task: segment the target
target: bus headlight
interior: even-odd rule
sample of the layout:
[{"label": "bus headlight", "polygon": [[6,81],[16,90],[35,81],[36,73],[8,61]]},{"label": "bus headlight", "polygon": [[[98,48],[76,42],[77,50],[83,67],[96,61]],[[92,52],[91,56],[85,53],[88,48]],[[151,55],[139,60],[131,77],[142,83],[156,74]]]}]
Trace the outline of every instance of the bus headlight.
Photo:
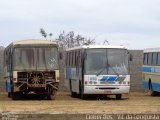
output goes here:
[{"label": "bus headlight", "polygon": [[17,82],[17,78],[13,78],[13,82]]},{"label": "bus headlight", "polygon": [[123,82],[123,84],[126,84],[126,82]]},{"label": "bus headlight", "polygon": [[56,80],[60,80],[60,77],[56,77]]},{"label": "bus headlight", "polygon": [[87,81],[86,80],[84,84],[87,85]]},{"label": "bus headlight", "polygon": [[92,81],[89,81],[89,84],[92,84]]},{"label": "bus headlight", "polygon": [[97,84],[97,82],[94,82],[94,84]]},{"label": "bus headlight", "polygon": [[128,85],[130,85],[130,82],[128,82]]},{"label": "bus headlight", "polygon": [[119,83],[120,84],[122,84],[121,80]]}]

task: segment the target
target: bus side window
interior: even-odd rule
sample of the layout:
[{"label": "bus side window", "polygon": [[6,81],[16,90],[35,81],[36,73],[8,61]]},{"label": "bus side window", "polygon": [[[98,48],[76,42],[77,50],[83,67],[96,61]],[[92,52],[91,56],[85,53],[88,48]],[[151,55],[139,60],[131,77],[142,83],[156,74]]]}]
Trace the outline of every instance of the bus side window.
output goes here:
[{"label": "bus side window", "polygon": [[71,51],[71,66],[73,66],[73,51]]},{"label": "bus side window", "polygon": [[72,55],[72,64],[75,68],[75,52],[73,50]]},{"label": "bus side window", "polygon": [[76,68],[76,50],[74,53],[74,64]]},{"label": "bus side window", "polygon": [[71,66],[71,52],[69,52],[69,66]]},{"label": "bus side window", "polygon": [[75,51],[75,65],[77,68],[77,51]]},{"label": "bus side window", "polygon": [[160,53],[158,53],[158,65],[160,65]]},{"label": "bus side window", "polygon": [[78,63],[80,67],[81,65],[81,52],[79,50],[79,63]]},{"label": "bus side window", "polygon": [[6,57],[7,61],[6,59],[7,65],[7,71],[10,71],[10,58],[11,60],[10,55],[10,50],[8,50],[7,53],[7,59]]},{"label": "bus side window", "polygon": [[76,51],[76,67],[79,67],[79,62],[80,56],[79,55],[79,51]]},{"label": "bus side window", "polygon": [[7,72],[9,69],[8,64],[9,60],[8,62],[9,59],[8,56],[9,58],[8,51],[5,51],[5,52],[4,56],[5,54],[4,59],[5,65],[7,68]]},{"label": "bus side window", "polygon": [[144,59],[143,64],[146,65],[147,65],[148,57],[148,53],[144,53]]},{"label": "bus side window", "polygon": [[152,53],[149,53],[148,56],[148,64],[151,65],[152,63]]},{"label": "bus side window", "polygon": [[75,68],[76,66],[76,61],[77,57],[76,59],[77,55],[76,57],[76,50],[75,53]]},{"label": "bus side window", "polygon": [[65,57],[66,61],[64,62],[66,62],[66,66],[68,66],[68,52],[66,52]]},{"label": "bus side window", "polygon": [[156,65],[157,63],[157,53],[153,53],[152,56],[152,65]]},{"label": "bus side window", "polygon": [[68,67],[70,64],[70,53],[68,51]]}]

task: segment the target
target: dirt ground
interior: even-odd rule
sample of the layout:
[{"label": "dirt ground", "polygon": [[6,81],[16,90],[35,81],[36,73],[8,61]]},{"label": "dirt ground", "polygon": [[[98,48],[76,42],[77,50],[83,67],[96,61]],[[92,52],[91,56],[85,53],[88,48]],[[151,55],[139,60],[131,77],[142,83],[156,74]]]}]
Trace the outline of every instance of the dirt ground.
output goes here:
[{"label": "dirt ground", "polygon": [[86,100],[82,100],[79,98],[72,98],[68,92],[62,91],[57,93],[57,97],[56,100],[40,100],[37,96],[33,95],[31,95],[21,100],[12,101],[11,98],[8,98],[6,93],[0,93],[0,113],[4,113],[23,114],[67,114],[65,115],[72,114],[101,114],[159,114],[160,112],[160,96],[156,96],[154,97],[149,95],[149,93],[141,92],[140,93],[136,92],[132,92],[128,95],[123,96],[123,100],[116,100],[113,96],[109,96],[105,98],[101,98],[97,96],[92,97],[88,97],[88,99]]},{"label": "dirt ground", "polygon": [[36,113],[52,113],[50,114],[68,113],[72,114],[77,113],[160,113],[160,96],[156,96],[156,97],[151,96],[147,93],[143,93],[131,92],[130,95],[125,96],[124,95],[122,100],[116,100],[113,96],[109,96],[106,98],[100,98],[97,96],[90,97],[90,95],[87,100],[82,100],[79,98],[72,98],[68,92],[58,92],[56,100],[40,100],[37,96],[31,95],[27,97],[22,100],[18,100],[14,101],[9,98],[8,98],[6,93],[1,93],[0,96],[0,112],[4,112],[6,111],[10,112],[23,113],[29,113],[27,112]]}]

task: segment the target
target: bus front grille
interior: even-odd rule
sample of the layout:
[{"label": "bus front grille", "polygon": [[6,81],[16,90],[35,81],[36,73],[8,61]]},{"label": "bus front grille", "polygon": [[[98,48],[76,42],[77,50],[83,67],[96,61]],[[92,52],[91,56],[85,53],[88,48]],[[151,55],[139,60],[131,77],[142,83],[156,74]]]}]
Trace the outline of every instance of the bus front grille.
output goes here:
[{"label": "bus front grille", "polygon": [[102,87],[104,88],[97,88],[101,90],[106,90],[111,89],[109,90],[114,89],[118,89],[120,88],[112,87],[104,87],[106,88]]}]

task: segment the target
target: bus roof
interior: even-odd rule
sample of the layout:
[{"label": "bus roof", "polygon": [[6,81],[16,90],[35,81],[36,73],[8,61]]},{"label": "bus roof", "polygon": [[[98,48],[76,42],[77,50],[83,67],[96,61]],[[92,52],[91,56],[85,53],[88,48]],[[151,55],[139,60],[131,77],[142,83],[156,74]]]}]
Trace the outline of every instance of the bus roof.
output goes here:
[{"label": "bus roof", "polygon": [[83,45],[85,46],[81,46],[67,49],[66,51],[75,50],[82,49],[86,49],[99,48],[112,48],[123,49],[127,49],[123,46],[119,46],[109,45]]},{"label": "bus roof", "polygon": [[43,45],[41,46],[46,45],[57,45],[57,42],[55,41],[44,40],[32,39],[27,39],[29,40],[25,40],[15,41],[10,44],[5,48],[6,50],[10,48],[11,47],[19,46],[23,45],[21,46],[25,46],[28,45],[26,46],[30,45],[28,46],[33,45]]},{"label": "bus roof", "polygon": [[28,39],[30,40],[25,40],[15,41],[10,44],[16,45],[19,44],[57,44],[57,42],[56,41],[42,40],[32,39]]},{"label": "bus roof", "polygon": [[145,53],[150,52],[160,52],[160,47],[152,47],[144,49],[144,52],[147,52]]}]

